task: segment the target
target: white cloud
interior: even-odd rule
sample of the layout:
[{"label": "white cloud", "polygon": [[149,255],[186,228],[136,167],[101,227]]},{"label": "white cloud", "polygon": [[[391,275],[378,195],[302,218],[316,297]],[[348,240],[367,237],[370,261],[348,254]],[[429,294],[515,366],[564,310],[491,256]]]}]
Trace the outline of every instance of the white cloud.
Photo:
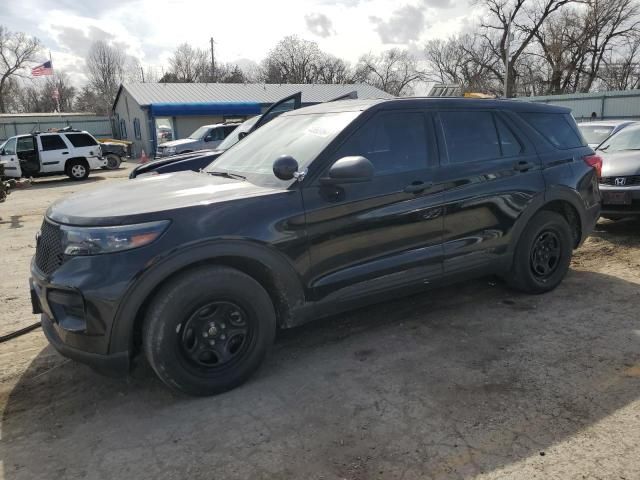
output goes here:
[{"label": "white cloud", "polygon": [[[282,37],[293,34],[318,42],[321,49],[354,63],[364,53],[381,51],[389,47],[385,42],[416,48],[427,38],[448,37],[461,27],[464,17],[471,14],[467,7],[468,0],[418,0],[399,2],[392,0],[279,0],[275,2],[252,0],[241,2],[216,2],[209,0],[180,1],[176,0],[115,0],[107,3],[102,0],[58,0],[52,3],[48,0],[23,0],[19,3],[0,0],[0,16],[8,27],[39,37],[45,45],[44,57],[50,49],[54,62],[54,68],[70,73],[75,83],[81,86],[86,80],[83,74],[85,56],[92,41],[101,38],[116,44],[129,55],[139,58],[142,64],[160,71],[177,45],[185,41],[200,48],[209,48],[209,38],[214,36],[217,61],[228,62],[238,60],[259,62]],[[376,18],[376,24],[371,23],[370,18]]]}]

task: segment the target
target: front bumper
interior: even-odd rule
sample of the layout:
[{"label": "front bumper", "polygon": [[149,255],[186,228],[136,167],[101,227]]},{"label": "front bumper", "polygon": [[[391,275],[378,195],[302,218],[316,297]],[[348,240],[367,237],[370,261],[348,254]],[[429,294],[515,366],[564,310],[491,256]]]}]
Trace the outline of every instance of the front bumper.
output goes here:
[{"label": "front bumper", "polygon": [[89,157],[88,160],[89,166],[91,170],[97,169],[101,169],[107,165],[107,161],[106,158],[100,157]]},{"label": "front bumper", "polygon": [[[603,201],[601,214],[605,216],[608,215],[640,215],[640,186],[623,186],[619,187],[600,184],[599,188],[601,192]],[[631,203],[625,204],[613,204],[607,203],[607,193],[612,193],[623,194],[630,198]]]},{"label": "front bumper", "polygon": [[88,365],[98,371],[105,374],[123,376],[129,372],[130,366],[129,356],[128,352],[121,352],[113,354],[100,354],[84,351],[70,346],[64,343],[60,337],[55,324],[44,312],[41,316],[41,323],[44,334],[51,345],[61,354],[66,357],[84,364]]},{"label": "front bumper", "polygon": [[[41,322],[45,335],[54,348],[67,357],[84,363],[104,373],[124,375],[129,369],[130,352],[124,346],[117,351],[111,345],[111,332],[120,297],[114,286],[104,282],[105,266],[96,262],[105,260],[96,256],[73,259],[66,262],[51,275],[47,276],[38,269],[33,260],[31,266],[30,290],[33,312],[41,314]],[[98,288],[99,282],[105,284],[103,289]]]}]

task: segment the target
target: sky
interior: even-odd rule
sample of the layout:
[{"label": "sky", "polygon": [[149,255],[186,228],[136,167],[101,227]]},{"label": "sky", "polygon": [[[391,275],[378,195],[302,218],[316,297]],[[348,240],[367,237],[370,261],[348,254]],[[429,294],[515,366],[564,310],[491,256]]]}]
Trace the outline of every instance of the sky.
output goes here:
[{"label": "sky", "polygon": [[260,61],[277,42],[285,36],[294,34],[318,43],[321,49],[355,64],[362,53],[377,53],[392,47],[407,48],[418,54],[427,39],[446,38],[464,29],[477,15],[469,0],[212,0],[204,1],[146,0],[0,0],[0,23],[14,31],[21,31],[39,38],[44,46],[41,61],[46,60],[50,50],[55,70],[67,72],[78,87],[86,83],[84,59],[93,40],[105,40],[140,60],[142,65],[153,68],[161,74],[176,46],[185,41],[198,48],[209,48],[209,38],[214,37],[216,61],[239,63],[242,67]]}]

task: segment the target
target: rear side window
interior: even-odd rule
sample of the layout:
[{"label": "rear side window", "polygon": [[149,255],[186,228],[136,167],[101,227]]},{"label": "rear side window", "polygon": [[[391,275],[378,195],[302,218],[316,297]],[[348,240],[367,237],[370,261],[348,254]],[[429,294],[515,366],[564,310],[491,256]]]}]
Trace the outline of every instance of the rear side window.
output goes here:
[{"label": "rear side window", "polygon": [[67,146],[59,135],[44,135],[39,137],[44,151],[58,150],[67,148]]},{"label": "rear side window", "polygon": [[416,112],[383,112],[377,114],[369,120],[340,147],[336,155],[336,159],[348,156],[364,156],[374,165],[375,176],[413,171],[427,168],[428,164],[427,158],[428,152],[426,124],[424,114]]},{"label": "rear side window", "polygon": [[500,145],[497,132],[492,113],[479,111],[452,111],[448,112],[440,112],[439,115],[441,120],[450,163],[462,163],[482,161],[501,157]]},{"label": "rear side window", "polygon": [[517,156],[522,153],[523,149],[522,145],[515,135],[502,119],[496,116],[496,125],[498,132],[500,143],[501,152],[503,157],[508,157]]},{"label": "rear side window", "polygon": [[568,149],[580,147],[585,145],[582,139],[572,125],[573,120],[568,114],[554,113],[540,113],[524,112],[519,115],[536,130],[541,134],[554,146],[560,149]]},{"label": "rear side window", "polygon": [[74,147],[85,147],[94,146],[98,143],[89,135],[81,133],[76,134],[65,134],[66,137],[71,143]]}]

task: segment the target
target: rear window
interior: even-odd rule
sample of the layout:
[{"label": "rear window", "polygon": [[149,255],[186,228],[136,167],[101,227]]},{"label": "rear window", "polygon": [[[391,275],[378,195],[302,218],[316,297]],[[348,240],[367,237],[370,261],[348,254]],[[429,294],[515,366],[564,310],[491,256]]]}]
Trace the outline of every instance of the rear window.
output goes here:
[{"label": "rear window", "polygon": [[605,126],[583,125],[579,125],[580,130],[587,143],[592,144],[599,144],[601,143],[610,136],[614,128],[613,126]]},{"label": "rear window", "polygon": [[85,147],[94,146],[98,144],[90,135],[81,133],[76,134],[65,134],[66,137],[71,143],[74,147]]},{"label": "rear window", "polygon": [[570,115],[558,113],[541,113],[526,112],[520,113],[521,117],[548,140],[551,144],[560,149],[568,149],[586,146],[583,140],[571,124],[575,123]]},{"label": "rear window", "polygon": [[59,135],[43,135],[39,137],[44,151],[49,151],[53,150],[66,149],[67,146]]}]

